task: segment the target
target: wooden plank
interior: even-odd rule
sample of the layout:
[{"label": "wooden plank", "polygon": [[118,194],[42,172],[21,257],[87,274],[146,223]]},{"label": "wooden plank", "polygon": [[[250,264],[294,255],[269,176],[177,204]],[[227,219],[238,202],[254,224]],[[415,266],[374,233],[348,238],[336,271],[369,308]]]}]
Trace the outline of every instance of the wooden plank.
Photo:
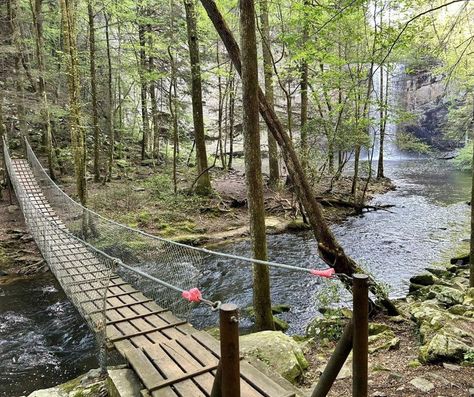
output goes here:
[{"label": "wooden plank", "polygon": [[[165,348],[168,346],[172,349],[171,352],[176,352],[178,359],[181,357],[180,364],[187,373],[193,372],[200,368],[206,367],[213,368],[218,366],[218,360],[214,358],[214,357],[208,360],[204,357],[197,358],[194,353],[190,353],[188,349],[183,348],[181,344],[174,340],[169,341],[160,345]],[[215,371],[211,371],[195,376],[195,381],[205,390],[210,394],[214,381]],[[166,351],[171,355],[170,351]]]},{"label": "wooden plank", "polygon": [[[254,388],[265,396],[294,396],[295,393],[289,392],[265,375],[263,374],[250,364],[243,359],[240,364],[241,368],[241,377],[247,381]],[[218,341],[208,334],[203,332],[199,332],[191,336],[211,351],[217,352],[215,353],[220,355],[220,347]]]},{"label": "wooden plank", "polygon": [[[143,348],[146,355],[152,359],[155,364],[163,373],[167,379],[171,379],[182,376],[185,372],[176,363],[162,348],[159,344],[150,344]],[[198,386],[191,380],[185,380],[178,383],[173,386],[182,396],[207,397]]]},{"label": "wooden plank", "polygon": [[[135,347],[128,341],[122,341],[115,345],[118,351],[125,357],[137,374],[143,383],[147,388],[153,386],[159,380],[164,380],[164,378],[156,369],[143,352]],[[171,387],[166,387],[153,393],[153,397],[176,397],[177,395]]]},{"label": "wooden plank", "polygon": [[186,322],[186,321],[179,322],[181,323],[168,324],[160,327],[154,328],[147,330],[143,330],[137,331],[131,334],[124,335],[110,340],[111,342],[115,342],[124,339],[134,338],[132,337],[148,334],[154,332],[158,332],[163,330],[169,328],[173,327],[177,325],[180,325]]}]

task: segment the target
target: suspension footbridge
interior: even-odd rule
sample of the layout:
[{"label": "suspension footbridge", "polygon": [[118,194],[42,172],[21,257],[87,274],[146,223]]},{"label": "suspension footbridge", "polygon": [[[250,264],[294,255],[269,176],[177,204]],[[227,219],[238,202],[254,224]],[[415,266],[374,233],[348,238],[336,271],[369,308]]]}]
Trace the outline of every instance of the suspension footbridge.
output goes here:
[{"label": "suspension footbridge", "polygon": [[[210,309],[219,304],[205,300],[195,285],[200,262],[208,251],[164,240],[113,222],[80,205],[69,197],[50,179],[26,141],[27,159],[12,158],[4,140],[4,155],[8,175],[29,229],[43,255],[68,297],[96,335],[99,346],[113,347],[127,360],[151,396],[210,396],[218,368],[220,353],[219,342],[205,332],[196,330],[184,319],[194,301],[208,304]],[[261,372],[246,361],[240,359],[240,388],[243,396],[295,396],[295,393]]]}]

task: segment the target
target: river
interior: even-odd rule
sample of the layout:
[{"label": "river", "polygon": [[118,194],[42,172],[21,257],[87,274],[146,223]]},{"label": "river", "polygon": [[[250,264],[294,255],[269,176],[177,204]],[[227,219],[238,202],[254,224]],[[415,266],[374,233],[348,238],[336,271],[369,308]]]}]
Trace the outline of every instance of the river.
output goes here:
[{"label": "river", "polygon": [[[409,278],[430,264],[447,258],[450,250],[463,238],[468,238],[469,208],[465,203],[469,198],[470,174],[456,171],[448,161],[422,159],[416,160],[387,161],[386,174],[397,184],[397,189],[375,198],[373,202],[394,205],[389,211],[370,212],[360,217],[353,217],[332,229],[347,252],[380,281],[386,283],[393,298],[403,296],[407,291]],[[13,397],[65,381],[98,365],[95,356],[94,338],[51,275],[42,276],[0,287],[0,396]],[[308,321],[317,315],[319,307],[337,303],[333,291],[338,285],[306,274],[271,269],[272,302],[289,304],[292,310],[281,317],[290,324],[289,333],[303,333]],[[251,305],[251,272],[248,266],[210,258],[202,267],[201,288],[209,298],[238,303],[240,308]],[[268,236],[269,255],[271,260],[303,267],[323,267],[316,254],[316,245],[310,232]],[[215,326],[217,316],[204,307],[199,307],[192,312],[191,321],[198,327]],[[241,241],[221,248],[225,252],[248,256],[250,248],[248,241]],[[243,330],[249,329],[250,321],[244,316],[242,320]]]}]

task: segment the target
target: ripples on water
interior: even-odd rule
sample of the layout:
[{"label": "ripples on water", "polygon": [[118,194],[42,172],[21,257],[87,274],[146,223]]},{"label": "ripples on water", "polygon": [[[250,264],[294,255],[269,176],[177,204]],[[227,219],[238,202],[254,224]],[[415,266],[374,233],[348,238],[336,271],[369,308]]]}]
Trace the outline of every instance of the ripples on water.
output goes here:
[{"label": "ripples on water", "polygon": [[0,396],[11,397],[27,394],[36,389],[50,387],[55,384],[66,381],[96,365],[94,338],[72,305],[60,290],[52,276],[46,275],[30,280],[22,280],[1,288],[5,294],[0,301]]}]

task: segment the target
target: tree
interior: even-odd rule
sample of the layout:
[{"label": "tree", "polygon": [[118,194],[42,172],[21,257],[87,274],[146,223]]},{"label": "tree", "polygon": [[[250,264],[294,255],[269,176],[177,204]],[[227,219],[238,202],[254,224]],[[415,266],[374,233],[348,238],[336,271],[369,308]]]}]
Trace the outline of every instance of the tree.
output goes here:
[{"label": "tree", "polygon": [[46,88],[44,50],[43,25],[43,14],[42,10],[43,0],[35,0],[32,8],[32,12],[34,24],[37,63],[38,69],[38,92],[39,100],[43,105],[41,112],[43,121],[42,131],[43,135],[42,140],[46,151],[48,162],[48,168],[50,176],[54,181],[55,175],[53,161],[52,134],[50,116]]},{"label": "tree", "polygon": [[206,195],[210,193],[211,189],[210,177],[209,177],[207,157],[205,142],[204,120],[203,117],[202,98],[201,75],[200,65],[199,46],[198,36],[196,26],[196,14],[194,0],[184,0],[187,27],[189,51],[191,67],[191,75],[192,79],[191,83],[193,116],[197,166],[198,178],[196,186],[196,190],[198,194]]},{"label": "tree", "polygon": [[76,181],[77,193],[81,203],[86,206],[87,196],[87,190],[85,173],[86,171],[86,154],[84,129],[81,123],[80,96],[79,71],[78,56],[76,44],[76,31],[75,0],[60,0],[60,4],[62,19],[62,25],[67,66],[68,76],[69,116],[69,127],[71,135],[71,142],[74,155],[74,161]]},{"label": "tree", "polygon": [[91,89],[92,120],[93,134],[93,140],[94,144],[93,151],[93,167],[94,181],[97,182],[100,180],[100,148],[99,137],[100,133],[98,112],[97,99],[97,78],[96,74],[95,37],[95,33],[94,12],[92,2],[89,0],[88,5],[89,38],[89,58]]},{"label": "tree", "polygon": [[[361,270],[352,258],[346,255],[342,247],[338,242],[324,219],[321,206],[316,200],[304,172],[290,138],[284,129],[274,110],[269,107],[263,92],[260,88],[258,94],[260,112],[266,123],[279,145],[289,173],[294,184],[295,190],[305,210],[308,219],[318,244],[318,250],[322,259],[338,273],[343,273],[349,275]],[[200,0],[226,47],[237,72],[242,73],[240,49],[217,6],[213,0]],[[398,313],[398,311],[375,281],[371,285],[371,291],[377,295],[381,304],[387,308],[390,313]]]},{"label": "tree", "polygon": [[[269,106],[274,106],[273,70],[273,64],[271,50],[270,28],[269,19],[268,0],[260,0],[261,27],[263,62],[265,89],[265,93]],[[271,133],[267,133],[269,157],[269,185],[273,187],[278,186],[279,178],[278,150],[276,141]]]},{"label": "tree", "polygon": [[[240,0],[240,16],[242,59],[242,101],[245,105],[243,109],[243,125],[246,179],[253,253],[254,259],[267,260],[267,252],[265,222],[265,211],[263,199],[263,184],[261,170],[260,136],[259,128],[258,82],[257,52],[255,26],[255,9],[253,0]],[[254,302],[256,330],[273,330],[274,326],[271,305],[269,271],[268,267],[255,264],[253,271],[254,276],[253,285],[254,292],[253,296]]]}]

